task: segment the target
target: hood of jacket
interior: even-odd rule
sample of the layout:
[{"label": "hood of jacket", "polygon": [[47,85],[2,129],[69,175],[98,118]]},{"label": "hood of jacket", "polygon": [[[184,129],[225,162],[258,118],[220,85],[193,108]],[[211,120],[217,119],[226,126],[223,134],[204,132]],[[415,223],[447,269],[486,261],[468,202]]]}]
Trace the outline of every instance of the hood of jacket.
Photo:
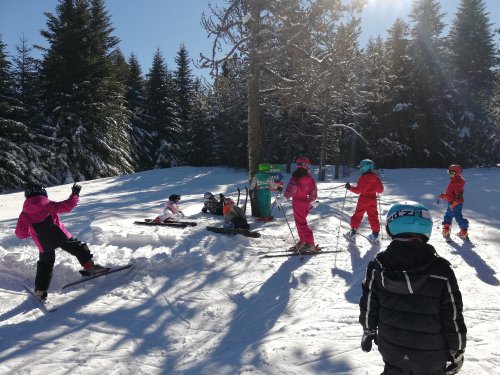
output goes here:
[{"label": "hood of jacket", "polygon": [[417,241],[407,241],[393,240],[385,251],[378,254],[376,258],[377,268],[379,268],[381,279],[381,286],[391,292],[401,294],[411,294],[418,290],[427,280],[430,276],[430,269],[439,256],[433,246]]},{"label": "hood of jacket", "polygon": [[28,215],[32,222],[36,222],[43,221],[48,215],[50,210],[49,208],[50,200],[46,197],[42,195],[39,195],[26,199],[23,205],[23,212]]}]

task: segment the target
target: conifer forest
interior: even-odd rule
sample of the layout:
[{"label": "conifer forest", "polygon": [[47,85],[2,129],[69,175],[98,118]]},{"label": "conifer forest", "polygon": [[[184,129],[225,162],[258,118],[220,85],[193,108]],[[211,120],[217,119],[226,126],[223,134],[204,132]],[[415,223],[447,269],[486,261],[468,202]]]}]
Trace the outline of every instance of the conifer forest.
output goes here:
[{"label": "conifer forest", "polygon": [[[15,48],[16,54],[10,55],[0,33],[0,192],[18,189],[30,182],[52,185],[125,174],[157,168],[222,165],[248,169],[252,175],[260,162],[290,164],[300,155],[307,155],[315,165],[352,166],[362,158],[371,158],[380,168],[445,167],[455,162],[465,167],[492,166],[500,163],[500,29],[492,24],[483,0],[462,0],[449,25],[445,23],[439,0],[414,1],[407,21],[398,18],[390,27],[385,38],[374,38],[360,46],[360,17],[364,0],[345,2],[333,0],[226,0],[223,6],[209,8],[200,18],[214,53],[191,57],[182,43],[177,51],[152,51],[152,66],[142,67],[134,54],[124,56],[114,35],[113,20],[102,0],[60,0],[53,13],[45,13],[47,26],[40,32],[46,41],[43,47],[21,38]],[[193,75],[194,66],[206,69],[209,79]],[[174,66],[167,66],[164,52],[176,55]],[[41,57],[35,58],[35,49],[41,51]]]}]

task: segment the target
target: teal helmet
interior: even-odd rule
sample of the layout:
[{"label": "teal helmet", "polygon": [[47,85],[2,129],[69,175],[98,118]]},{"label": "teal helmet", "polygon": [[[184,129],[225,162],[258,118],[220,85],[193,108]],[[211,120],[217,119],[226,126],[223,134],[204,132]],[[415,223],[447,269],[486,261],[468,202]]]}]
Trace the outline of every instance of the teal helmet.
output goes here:
[{"label": "teal helmet", "polygon": [[388,212],[386,220],[386,228],[388,235],[392,238],[405,238],[419,236],[426,242],[428,241],[431,235],[433,223],[430,211],[423,205],[417,202],[411,201],[403,201],[393,205]]},{"label": "teal helmet", "polygon": [[364,159],[359,163],[358,167],[361,171],[362,173],[370,171],[374,169],[375,167],[374,163],[372,160],[368,159]]}]

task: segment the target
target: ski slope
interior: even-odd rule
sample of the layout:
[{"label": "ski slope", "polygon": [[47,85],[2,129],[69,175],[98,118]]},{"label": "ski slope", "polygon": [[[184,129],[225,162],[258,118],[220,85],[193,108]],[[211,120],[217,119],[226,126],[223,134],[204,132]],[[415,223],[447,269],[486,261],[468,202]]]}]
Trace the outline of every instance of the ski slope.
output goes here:
[{"label": "ski slope", "polygon": [[[77,260],[59,249],[49,296],[59,311],[46,314],[37,309],[23,287],[24,282],[33,283],[38,253],[32,241],[16,239],[13,231],[24,200],[23,192],[0,195],[0,374],[97,374],[240,375],[379,374],[384,366],[376,347],[368,354],[359,349],[362,330],[358,322],[358,302],[366,264],[390,242],[384,232],[380,249],[359,236],[355,243],[349,243],[340,235],[349,229],[348,221],[358,197],[337,186],[356,182],[358,175],[334,181],[329,170],[326,182],[318,182],[320,205],[311,212],[309,220],[317,242],[328,250],[341,251],[302,259],[298,257],[261,259],[259,253],[283,250],[292,245],[293,240],[282,213],[274,208],[275,221],[268,223],[251,222],[251,229],[261,231],[261,238],[221,235],[205,230],[206,225],[222,225],[222,217],[201,214],[204,192],[222,193],[236,199],[236,186],[244,187],[248,178],[245,171],[222,168],[202,168],[180,167],[83,182],[80,203],[72,212],[60,216],[72,235],[88,243],[96,261],[104,266],[135,264],[134,269],[99,278],[61,291],[62,286],[79,278]],[[405,199],[416,200],[428,206],[433,216],[434,228],[430,243],[453,265],[464,300],[468,339],[462,375],[500,375],[500,349],[496,340],[500,327],[499,269],[500,265],[500,169],[491,169],[466,169],[464,216],[470,220],[470,234],[474,247],[453,236],[454,242],[447,244],[440,235],[444,204],[436,205],[437,196],[445,190],[449,179],[445,169],[411,169],[385,170],[382,175],[385,188],[380,204],[384,216],[391,204]],[[154,217],[162,211],[162,202],[173,193],[183,196],[180,204],[189,221],[198,221],[198,226],[183,229],[134,225],[133,221]],[[48,188],[49,198],[55,200],[67,199],[72,184]],[[296,237],[290,202],[284,205],[284,212]],[[359,231],[370,234],[366,216]]]}]

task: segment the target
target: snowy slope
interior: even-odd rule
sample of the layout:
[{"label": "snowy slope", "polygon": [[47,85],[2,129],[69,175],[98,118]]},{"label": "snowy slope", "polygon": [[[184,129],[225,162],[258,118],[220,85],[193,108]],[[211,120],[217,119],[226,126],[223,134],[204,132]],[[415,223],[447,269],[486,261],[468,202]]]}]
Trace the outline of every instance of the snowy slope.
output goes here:
[{"label": "snowy slope", "polygon": [[[14,235],[15,224],[24,200],[22,193],[0,195],[0,374],[262,374],[379,374],[382,370],[382,360],[376,349],[367,354],[360,350],[361,327],[358,322],[358,302],[366,265],[379,251],[360,236],[356,244],[348,243],[337,234],[348,229],[347,221],[356,203],[356,196],[342,188],[331,189],[348,181],[356,182],[357,175],[338,181],[318,183],[320,204],[309,216],[318,243],[339,253],[321,255],[303,260],[298,257],[261,259],[258,253],[276,251],[292,245],[292,238],[281,212],[275,210],[276,221],[269,223],[252,223],[252,228],[263,233],[260,239],[215,234],[206,230],[205,225],[221,225],[221,217],[200,214],[204,192],[223,193],[235,198],[235,186],[245,186],[247,176],[245,171],[220,168],[196,168],[182,167],[84,182],[79,205],[74,211],[61,216],[67,227],[78,239],[87,241],[99,264],[123,265],[133,261],[137,266],[131,271],[107,276],[62,292],[63,285],[79,278],[77,260],[62,251],[58,251],[50,297],[60,310],[45,315],[33,305],[22,287],[24,279],[33,282],[38,252],[31,240],[19,240]],[[485,375],[500,374],[500,352],[496,338],[500,329],[499,277],[500,261],[500,169],[468,169],[463,172],[467,180],[464,214],[471,222],[470,234],[475,246],[464,245],[457,237],[453,244],[446,244],[439,234],[444,204],[436,205],[437,194],[443,192],[448,182],[446,171],[435,169],[385,170],[383,177],[386,190],[380,201],[384,215],[392,203],[405,199],[421,201],[432,210],[435,226],[431,241],[439,253],[452,262],[463,294],[468,338],[463,374]],[[184,229],[135,226],[133,220],[156,216],[162,209],[161,202],[173,193],[181,194],[181,208],[198,226]],[[71,184],[48,189],[50,199],[61,200],[69,196]],[[291,208],[288,202],[285,212],[294,230]],[[365,217],[361,230],[370,233]],[[387,246],[388,240],[385,234],[382,247]]]}]

